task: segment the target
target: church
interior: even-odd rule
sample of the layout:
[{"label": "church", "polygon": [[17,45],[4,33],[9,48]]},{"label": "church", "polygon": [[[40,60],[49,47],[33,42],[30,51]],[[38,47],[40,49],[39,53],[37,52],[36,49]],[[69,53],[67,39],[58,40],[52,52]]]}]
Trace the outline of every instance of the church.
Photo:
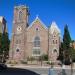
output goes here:
[{"label": "church", "polygon": [[60,35],[60,30],[57,25],[56,22],[53,21],[48,29],[47,25],[44,24],[41,19],[37,16],[36,17],[30,25],[29,22],[29,17],[28,19],[29,14],[28,7],[23,5],[19,5],[21,6],[15,6],[14,8],[14,12],[13,23],[12,36],[10,46],[9,56],[9,60],[17,60],[15,61],[27,60],[28,57],[31,57],[38,58],[44,54],[44,55],[48,55],[49,59],[49,60],[54,61],[56,61],[58,56],[59,56],[59,53],[60,41],[61,43],[60,38],[61,40]]}]

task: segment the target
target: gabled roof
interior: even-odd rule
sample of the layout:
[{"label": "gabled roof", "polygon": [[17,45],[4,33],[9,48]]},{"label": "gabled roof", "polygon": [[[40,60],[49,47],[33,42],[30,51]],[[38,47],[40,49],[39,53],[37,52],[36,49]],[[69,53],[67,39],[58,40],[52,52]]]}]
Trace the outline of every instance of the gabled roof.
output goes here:
[{"label": "gabled roof", "polygon": [[60,33],[60,30],[57,25],[56,22],[53,21],[50,27],[50,29],[49,29],[51,34],[53,34],[55,32]]},{"label": "gabled roof", "polygon": [[32,22],[28,28],[28,29],[31,28],[36,21],[39,21],[44,28],[47,29],[48,29],[44,23],[40,20],[38,16],[36,16],[35,20]]}]

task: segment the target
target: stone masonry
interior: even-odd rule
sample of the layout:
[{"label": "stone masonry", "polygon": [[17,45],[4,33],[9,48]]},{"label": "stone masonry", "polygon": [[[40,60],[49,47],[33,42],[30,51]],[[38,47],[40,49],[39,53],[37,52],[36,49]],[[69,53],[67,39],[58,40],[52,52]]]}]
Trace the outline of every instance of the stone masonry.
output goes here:
[{"label": "stone masonry", "polygon": [[50,24],[50,28],[47,28],[45,24],[40,20],[38,16],[36,17],[34,21],[30,24],[28,22],[28,18],[29,14],[28,7],[27,7],[23,5],[19,6],[15,6],[14,9],[14,13],[13,24],[13,28],[11,41],[10,46],[9,56],[9,60],[16,60],[18,61],[25,60],[29,57],[35,57],[39,58],[38,57],[43,55],[44,54],[49,56],[49,60],[56,61],[57,58],[59,54],[60,38],[60,30],[55,22],[52,22],[51,26]]}]

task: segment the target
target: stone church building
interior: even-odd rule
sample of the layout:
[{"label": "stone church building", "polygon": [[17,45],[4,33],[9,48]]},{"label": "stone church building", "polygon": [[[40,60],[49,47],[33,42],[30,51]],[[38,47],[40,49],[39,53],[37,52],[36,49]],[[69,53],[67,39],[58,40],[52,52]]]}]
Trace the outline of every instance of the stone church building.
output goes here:
[{"label": "stone church building", "polygon": [[38,58],[44,54],[48,55],[49,56],[49,60],[55,61],[57,58],[59,54],[60,38],[60,30],[55,22],[52,22],[51,26],[50,24],[50,28],[46,27],[46,25],[42,22],[38,16],[37,16],[31,24],[28,23],[29,19],[28,18],[29,14],[28,7],[22,5],[20,6],[15,6],[14,9],[13,25],[12,36],[10,45],[9,58],[11,60],[16,60],[18,61],[25,60],[29,57],[31,57]]}]

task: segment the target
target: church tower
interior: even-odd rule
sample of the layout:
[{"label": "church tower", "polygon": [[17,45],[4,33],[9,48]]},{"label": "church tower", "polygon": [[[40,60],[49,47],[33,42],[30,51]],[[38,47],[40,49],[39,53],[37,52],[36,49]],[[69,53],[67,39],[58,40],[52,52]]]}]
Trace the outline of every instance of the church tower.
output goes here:
[{"label": "church tower", "polygon": [[49,57],[52,62],[56,62],[58,55],[59,57],[59,52],[60,40],[60,30],[55,22],[52,22],[51,26],[49,30]]},{"label": "church tower", "polygon": [[12,60],[19,60],[17,61],[24,60],[26,58],[26,54],[25,56],[26,52],[26,47],[27,33],[28,19],[28,8],[26,6],[22,5],[20,6],[15,6],[14,9],[14,13],[13,26],[12,37],[11,41],[10,46],[9,59]]}]

